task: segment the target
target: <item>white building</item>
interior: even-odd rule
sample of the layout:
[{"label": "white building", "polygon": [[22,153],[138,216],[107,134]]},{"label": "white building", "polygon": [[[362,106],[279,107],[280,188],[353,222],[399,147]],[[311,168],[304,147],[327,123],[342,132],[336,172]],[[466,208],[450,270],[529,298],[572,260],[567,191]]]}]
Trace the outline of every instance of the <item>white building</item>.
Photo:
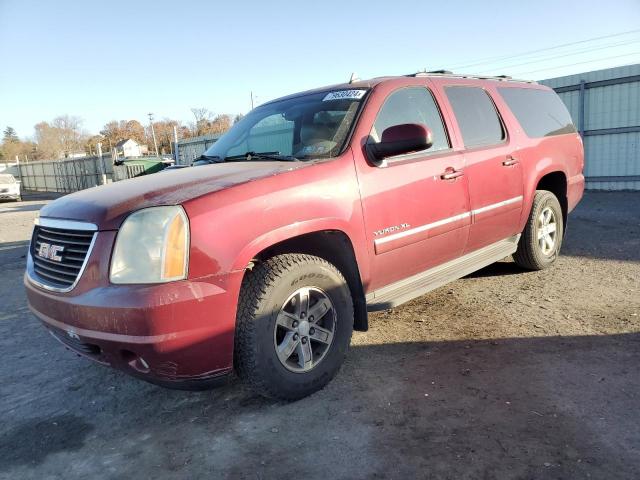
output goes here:
[{"label": "white building", "polygon": [[147,146],[138,144],[135,140],[131,139],[127,139],[121,141],[116,144],[115,149],[116,154],[117,158],[128,157],[139,157],[148,152]]}]

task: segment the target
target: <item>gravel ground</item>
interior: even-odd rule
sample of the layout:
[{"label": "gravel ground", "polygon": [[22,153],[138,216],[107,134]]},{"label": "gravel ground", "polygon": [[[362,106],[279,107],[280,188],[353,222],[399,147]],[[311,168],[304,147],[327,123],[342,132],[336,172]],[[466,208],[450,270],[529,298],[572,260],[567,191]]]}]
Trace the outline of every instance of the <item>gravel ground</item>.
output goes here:
[{"label": "gravel ground", "polygon": [[372,315],[370,332],[355,333],[348,359],[337,378],[321,392],[295,403],[285,404],[256,397],[236,382],[209,392],[172,391],[150,385],[73,355],[50,337],[27,309],[22,284],[25,250],[33,219],[44,201],[0,204],[0,299],[0,349],[4,360],[0,365],[0,478],[217,478],[282,478],[293,476],[312,478],[640,478],[640,193],[589,193],[571,216],[562,258],[546,272],[522,272],[508,259],[395,309]]}]

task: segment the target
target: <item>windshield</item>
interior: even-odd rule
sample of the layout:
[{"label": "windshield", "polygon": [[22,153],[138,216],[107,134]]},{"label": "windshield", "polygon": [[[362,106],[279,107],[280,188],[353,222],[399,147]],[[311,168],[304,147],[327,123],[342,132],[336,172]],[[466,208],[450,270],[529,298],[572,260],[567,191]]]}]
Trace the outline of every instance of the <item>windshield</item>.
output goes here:
[{"label": "windshield", "polygon": [[278,155],[292,157],[302,160],[334,157],[341,152],[352,128],[357,113],[367,91],[363,89],[326,91],[273,102],[256,108],[249,113],[211,146],[203,155],[222,159],[235,156],[244,156],[249,152],[255,156],[267,151],[271,156]]},{"label": "windshield", "polygon": [[8,174],[0,174],[0,184],[12,184],[16,183],[16,181],[14,177],[12,175]]}]

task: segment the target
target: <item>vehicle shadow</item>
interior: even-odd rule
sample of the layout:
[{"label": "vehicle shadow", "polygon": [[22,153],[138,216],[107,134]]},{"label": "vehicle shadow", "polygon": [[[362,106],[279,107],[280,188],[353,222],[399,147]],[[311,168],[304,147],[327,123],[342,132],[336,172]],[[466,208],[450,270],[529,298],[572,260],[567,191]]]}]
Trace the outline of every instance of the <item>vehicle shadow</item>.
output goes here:
[{"label": "vehicle shadow", "polygon": [[28,204],[23,203],[19,202],[8,201],[0,203],[0,214],[4,213],[25,212],[39,211],[41,208],[47,204],[47,202],[28,203]]},{"label": "vehicle shadow", "polygon": [[[100,475],[104,452],[109,452],[109,465],[122,476],[154,470],[200,477],[206,470],[222,477],[282,478],[291,470],[311,478],[538,478],[552,476],[556,478],[633,478],[640,468],[640,426],[636,418],[640,405],[640,333],[615,335],[574,337],[510,338],[475,341],[427,342],[353,346],[341,372],[324,390],[292,404],[257,397],[237,381],[207,392],[172,391],[153,386],[79,359],[55,355],[61,361],[46,379],[45,395],[31,399],[30,410],[38,412],[38,419],[73,411],[73,420],[58,417],[58,426],[77,439],[64,449],[55,442],[38,442],[39,429],[33,427],[34,421],[26,418],[0,437],[0,471],[30,471],[45,462],[48,474],[64,473],[68,462],[83,461],[88,475]],[[65,451],[65,464],[54,461],[59,451]],[[26,378],[27,386],[15,385],[18,390],[36,387]]]},{"label": "vehicle shadow", "polygon": [[491,264],[464,277],[465,278],[480,278],[498,276],[516,275],[526,273],[529,271],[520,267],[512,261],[511,261],[509,256],[509,261],[502,261]]},{"label": "vehicle shadow", "polygon": [[29,244],[29,241],[10,241],[8,242],[0,242],[0,250],[9,250],[23,248],[21,247],[27,248]]}]

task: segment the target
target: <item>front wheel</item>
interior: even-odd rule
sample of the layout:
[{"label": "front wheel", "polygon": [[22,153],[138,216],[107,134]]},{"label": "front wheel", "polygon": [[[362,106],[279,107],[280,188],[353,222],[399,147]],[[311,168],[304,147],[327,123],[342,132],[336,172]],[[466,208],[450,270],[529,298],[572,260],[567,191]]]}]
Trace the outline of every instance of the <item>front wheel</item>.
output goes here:
[{"label": "front wheel", "polygon": [[337,268],[319,257],[301,254],[286,254],[272,257],[246,273],[241,290],[238,308],[235,343],[235,363],[239,376],[257,392],[265,396],[286,400],[296,400],[323,388],[339,370],[350,344],[354,318],[352,299],[346,280]]},{"label": "front wheel", "polygon": [[556,196],[551,191],[537,190],[535,195],[528,221],[519,241],[517,250],[513,256],[514,260],[519,266],[532,270],[542,270],[552,265],[558,257],[563,239],[563,216],[560,204]]}]

